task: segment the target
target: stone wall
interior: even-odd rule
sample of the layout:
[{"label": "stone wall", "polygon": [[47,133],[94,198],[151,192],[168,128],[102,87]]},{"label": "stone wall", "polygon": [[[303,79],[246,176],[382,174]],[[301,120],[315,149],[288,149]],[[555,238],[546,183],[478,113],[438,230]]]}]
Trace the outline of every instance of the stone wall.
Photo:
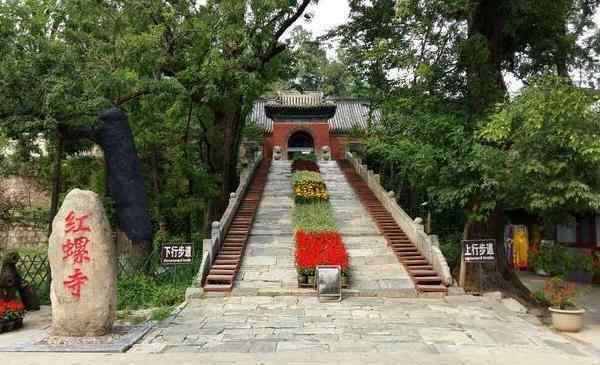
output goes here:
[{"label": "stone wall", "polygon": [[47,247],[47,232],[39,227],[33,225],[21,224],[12,224],[0,231],[0,250],[27,248],[32,248]]}]

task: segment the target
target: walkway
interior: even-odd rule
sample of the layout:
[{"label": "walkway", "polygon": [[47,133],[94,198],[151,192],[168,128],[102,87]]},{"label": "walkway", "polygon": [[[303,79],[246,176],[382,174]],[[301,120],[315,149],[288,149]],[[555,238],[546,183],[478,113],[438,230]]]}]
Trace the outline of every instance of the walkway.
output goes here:
[{"label": "walkway", "polygon": [[336,213],[336,220],[349,254],[352,273],[351,292],[357,293],[361,295],[384,295],[390,297],[405,297],[416,296],[415,286],[403,266],[399,263],[392,250],[387,246],[385,238],[380,234],[375,224],[347,181],[344,175],[335,161],[319,162],[321,172],[330,194],[330,201]]},{"label": "walkway", "polygon": [[295,292],[297,291],[297,276],[294,261],[294,244],[292,228],[292,212],[293,204],[291,180],[290,161],[273,161],[269,173],[267,182],[251,232],[242,264],[234,285],[233,295],[281,294]]},{"label": "walkway", "polygon": [[[340,303],[319,303],[315,297],[266,296],[250,297],[220,297],[195,300],[173,321],[149,334],[142,343],[135,346],[131,351],[140,352],[176,353],[183,352],[220,353],[224,362],[227,358],[226,353],[252,353],[258,359],[267,354],[288,354],[296,356],[296,362],[313,353],[313,361],[319,359],[318,354],[370,353],[370,356],[385,355],[389,360],[403,356],[407,359],[417,359],[406,363],[420,364],[419,359],[433,359],[437,354],[437,364],[465,364],[461,361],[440,362],[446,355],[462,355],[464,359],[471,357],[485,359],[487,364],[506,363],[516,354],[543,354],[555,360],[548,363],[557,364],[586,360],[590,364],[600,363],[600,352],[596,349],[571,341],[541,325],[536,318],[529,315],[518,315],[509,311],[498,301],[492,298],[474,297],[463,295],[436,299],[408,298],[349,297]],[[367,358],[357,355],[352,363],[360,363]],[[526,364],[538,363],[533,355]]]}]

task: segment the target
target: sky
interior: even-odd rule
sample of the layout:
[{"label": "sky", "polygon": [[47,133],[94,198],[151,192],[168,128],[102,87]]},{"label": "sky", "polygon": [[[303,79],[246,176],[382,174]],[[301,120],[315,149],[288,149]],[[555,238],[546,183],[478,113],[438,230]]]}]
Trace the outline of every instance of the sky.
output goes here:
[{"label": "sky", "polygon": [[309,11],[314,15],[311,22],[303,22],[302,26],[312,32],[316,36],[320,36],[339,25],[343,24],[348,19],[350,11],[347,0],[320,0],[317,6],[312,5]]}]

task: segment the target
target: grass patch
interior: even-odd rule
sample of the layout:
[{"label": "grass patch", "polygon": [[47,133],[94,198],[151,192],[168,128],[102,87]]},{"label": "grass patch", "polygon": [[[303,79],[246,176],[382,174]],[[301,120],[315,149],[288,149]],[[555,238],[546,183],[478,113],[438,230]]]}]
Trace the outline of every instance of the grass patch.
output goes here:
[{"label": "grass patch", "polygon": [[158,322],[162,321],[166,319],[171,315],[172,311],[172,307],[168,306],[170,307],[160,307],[153,310],[151,314],[151,320],[158,321]]},{"label": "grass patch", "polygon": [[336,231],[337,229],[334,211],[328,202],[314,202],[316,203],[296,204],[294,208],[294,228],[296,231],[313,232]]},{"label": "grass patch", "polygon": [[184,301],[185,297],[185,291],[189,285],[187,282],[181,283],[162,282],[141,274],[118,278],[118,310],[128,309],[132,310],[155,307],[168,307],[176,305]]}]

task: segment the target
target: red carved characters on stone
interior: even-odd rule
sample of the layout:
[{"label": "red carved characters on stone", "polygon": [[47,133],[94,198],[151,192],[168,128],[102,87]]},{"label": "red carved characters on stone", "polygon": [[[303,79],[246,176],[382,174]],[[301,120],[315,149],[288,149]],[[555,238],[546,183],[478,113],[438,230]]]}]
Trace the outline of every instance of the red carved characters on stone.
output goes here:
[{"label": "red carved characters on stone", "polygon": [[90,215],[84,215],[77,217],[73,211],[70,211],[65,220],[65,233],[89,232],[91,230],[89,226],[86,226],[85,221]]},{"label": "red carved characters on stone", "polygon": [[75,268],[73,274],[68,276],[68,279],[63,282],[65,286],[70,292],[73,296],[79,299],[81,294],[81,288],[85,283],[88,279],[79,268]]},{"label": "red carved characters on stone", "polygon": [[[62,244],[63,256],[63,262],[72,259],[74,265],[81,266],[86,262],[90,261],[88,246],[91,241],[84,233],[91,232],[91,228],[86,224],[86,220],[90,215],[77,215],[71,210],[65,218],[65,234],[69,234],[76,237],[66,239],[66,243]],[[79,267],[75,267],[73,274],[69,275],[67,280],[63,281],[64,285],[69,291],[72,296],[79,299],[81,295],[81,288],[87,283],[88,278]]]},{"label": "red carved characters on stone", "polygon": [[90,257],[88,255],[87,244],[91,241],[86,237],[79,237],[72,240],[68,238],[66,243],[62,245],[62,249],[64,254],[63,259],[64,261],[72,257],[75,264],[81,264],[85,261],[86,262],[90,261]]}]

